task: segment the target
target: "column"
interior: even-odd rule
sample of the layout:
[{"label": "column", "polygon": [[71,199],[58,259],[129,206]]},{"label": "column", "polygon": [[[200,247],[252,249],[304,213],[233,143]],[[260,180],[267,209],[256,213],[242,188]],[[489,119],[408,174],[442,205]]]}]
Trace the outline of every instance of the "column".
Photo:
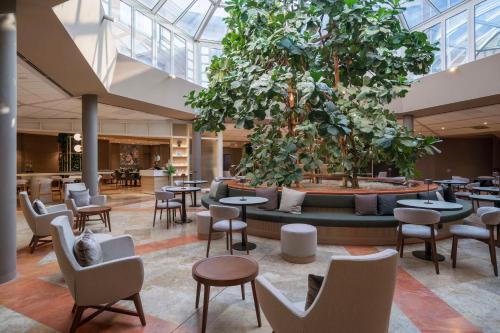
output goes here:
[{"label": "column", "polygon": [[193,180],[197,180],[202,178],[201,173],[201,133],[193,130],[192,137],[192,160],[193,166],[192,164]]},{"label": "column", "polygon": [[404,115],[403,118],[403,123],[404,127],[405,127],[413,132],[414,128],[414,116],[412,115]]},{"label": "column", "polygon": [[223,175],[223,136],[222,132],[218,132],[217,135],[217,177],[222,177]]},{"label": "column", "polygon": [[0,4],[0,153],[2,157],[0,164],[0,182],[2,186],[0,194],[0,284],[13,280],[16,276],[16,143],[17,85],[16,54],[17,50],[16,33],[15,1],[3,0]]},{"label": "column", "polygon": [[98,128],[97,99],[97,95],[89,95],[82,95],[82,139],[83,143],[82,170],[82,179],[89,190],[90,195],[93,196],[98,194]]}]

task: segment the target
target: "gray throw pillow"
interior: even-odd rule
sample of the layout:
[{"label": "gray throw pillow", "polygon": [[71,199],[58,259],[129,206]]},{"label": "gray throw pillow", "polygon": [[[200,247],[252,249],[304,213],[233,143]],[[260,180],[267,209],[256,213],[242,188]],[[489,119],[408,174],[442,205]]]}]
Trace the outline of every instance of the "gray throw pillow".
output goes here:
[{"label": "gray throw pillow", "polygon": [[215,200],[218,201],[223,198],[227,197],[228,193],[228,185],[222,182],[218,185],[218,187],[217,188]]},{"label": "gray throw pillow", "polygon": [[87,188],[86,190],[76,191],[71,191],[70,189],[70,198],[74,200],[77,207],[89,206],[90,204],[90,198],[89,191]]},{"label": "gray throw pillow", "polygon": [[266,210],[276,210],[278,207],[278,192],[276,187],[265,187],[263,188],[257,188],[256,191],[256,196],[258,197],[262,197],[268,199],[268,202],[258,207],[259,209]]},{"label": "gray throw pillow", "polygon": [[217,181],[213,180],[210,186],[210,190],[209,195],[210,198],[215,199],[217,195],[217,191],[219,186],[222,182]]},{"label": "gray throw pillow", "polygon": [[43,202],[37,199],[33,201],[33,208],[36,213],[40,215],[43,215],[48,214],[46,207]]},{"label": "gray throw pillow", "polygon": [[82,234],[76,237],[73,249],[75,257],[78,263],[83,267],[91,266],[103,262],[103,256],[101,246],[97,240],[95,236],[90,230],[86,228]]},{"label": "gray throw pillow", "polygon": [[388,195],[378,195],[378,214],[381,215],[393,215],[394,210],[397,206],[397,200],[395,195],[391,194],[386,194]]},{"label": "gray throw pillow", "polygon": [[283,187],[282,190],[281,200],[280,204],[279,211],[292,213],[295,214],[301,214],[301,207],[305,197],[305,192],[298,191]]},{"label": "gray throw pillow", "polygon": [[308,277],[308,288],[305,306],[305,310],[306,310],[311,306],[318,294],[324,280],[324,276],[309,274]]},{"label": "gray throw pillow", "polygon": [[356,193],[355,198],[355,211],[356,215],[377,215],[377,194],[357,195]]}]

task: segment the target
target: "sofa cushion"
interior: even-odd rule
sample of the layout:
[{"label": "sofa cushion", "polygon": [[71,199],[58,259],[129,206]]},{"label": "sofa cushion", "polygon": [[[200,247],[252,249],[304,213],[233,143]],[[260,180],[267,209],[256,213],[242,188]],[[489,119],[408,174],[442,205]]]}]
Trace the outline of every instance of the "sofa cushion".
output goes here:
[{"label": "sofa cushion", "polygon": [[378,195],[378,214],[381,215],[393,215],[394,210],[397,206],[397,202],[396,195],[391,194],[388,194],[384,195]]},{"label": "sofa cushion", "polygon": [[355,213],[358,215],[377,215],[377,194],[357,195],[356,193],[355,198]]},{"label": "sofa cushion", "polygon": [[46,207],[43,202],[37,199],[36,198],[33,202],[33,208],[36,213],[40,215],[44,215],[48,213]]},{"label": "sofa cushion", "polygon": [[79,207],[89,206],[90,204],[90,198],[89,191],[90,190],[86,189],[84,190],[76,191],[70,190],[70,198],[74,200],[76,206]]},{"label": "sofa cushion", "polygon": [[261,197],[268,199],[268,202],[258,207],[259,208],[265,210],[274,210],[278,208],[278,192],[276,187],[266,187],[262,188],[257,188],[256,191],[256,196]]},{"label": "sofa cushion", "polygon": [[75,257],[78,263],[83,267],[91,266],[103,262],[103,256],[101,247],[97,239],[93,233],[87,228],[86,228],[82,234],[76,237],[73,249]]},{"label": "sofa cushion", "polygon": [[305,309],[303,310],[307,310],[312,304],[316,298],[318,294],[324,280],[324,276],[309,274],[308,277],[308,287],[305,305]]},{"label": "sofa cushion", "polygon": [[222,182],[217,181],[213,180],[210,186],[210,190],[209,194],[210,198],[211,198],[215,199],[217,196],[217,191],[219,186]]},{"label": "sofa cushion", "polygon": [[284,187],[283,186],[279,211],[292,213],[296,214],[300,214],[302,209],[302,204],[304,200],[306,192],[298,191]]},{"label": "sofa cushion", "polygon": [[216,195],[215,200],[218,201],[223,198],[227,197],[228,191],[228,185],[222,182],[220,182],[218,186],[216,191]]}]

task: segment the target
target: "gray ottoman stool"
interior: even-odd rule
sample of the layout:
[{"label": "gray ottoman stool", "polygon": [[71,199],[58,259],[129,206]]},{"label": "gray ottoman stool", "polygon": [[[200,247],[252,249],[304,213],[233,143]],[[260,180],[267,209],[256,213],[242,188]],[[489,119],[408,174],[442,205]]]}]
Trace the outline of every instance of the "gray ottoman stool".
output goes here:
[{"label": "gray ottoman stool", "polygon": [[[208,240],[210,221],[210,212],[208,211],[202,211],[197,213],[196,212],[197,229],[198,239],[204,240]],[[221,232],[212,232],[212,240],[215,239],[219,239],[223,237],[225,233]],[[212,222],[217,222],[217,219]]]},{"label": "gray ottoman stool", "polygon": [[303,264],[312,262],[315,260],[317,245],[317,230],[314,226],[306,224],[288,224],[281,227],[281,250],[283,259],[289,262]]}]

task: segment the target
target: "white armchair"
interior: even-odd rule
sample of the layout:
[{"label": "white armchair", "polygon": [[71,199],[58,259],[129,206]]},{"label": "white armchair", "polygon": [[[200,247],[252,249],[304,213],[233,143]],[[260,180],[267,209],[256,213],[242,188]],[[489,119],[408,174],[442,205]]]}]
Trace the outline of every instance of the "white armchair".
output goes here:
[{"label": "white armchair", "polygon": [[[70,331],[72,333],[81,325],[104,311],[110,311],[139,317],[142,325],[146,325],[145,318],[139,293],[142,288],[144,277],[143,261],[139,256],[135,256],[134,244],[132,238],[128,235],[111,238],[100,242],[103,254],[103,263],[85,267],[80,266],[73,253],[75,238],[67,217],[57,217],[51,224],[50,229],[58,262],[66,283],[75,303],[73,310],[75,314]],[[111,307],[120,300],[130,300],[134,301],[137,312]],[[86,318],[82,320],[83,311],[90,308],[97,310]]]},{"label": "white armchair", "polygon": [[73,220],[73,212],[67,208],[65,204],[60,204],[46,207],[48,212],[47,214],[39,214],[35,212],[28,196],[27,192],[19,192],[21,209],[28,224],[33,233],[29,246],[32,254],[38,246],[51,242],[51,240],[45,238],[50,237],[50,224],[55,217],[60,216],[66,216],[69,220]]},{"label": "white armchair", "polygon": [[65,183],[64,196],[66,205],[72,210],[75,217],[78,213],[78,210],[82,208],[93,206],[102,206],[106,205],[107,201],[107,195],[96,195],[90,197],[90,205],[86,206],[78,207],[75,202],[70,196],[70,191],[82,191],[87,189],[85,183]]},{"label": "white armchair", "polygon": [[290,301],[278,290],[269,283],[264,277],[260,276],[256,279],[256,288],[259,301],[266,317],[275,333],[298,333],[361,332],[380,333],[388,331],[393,296],[396,282],[397,252],[393,250],[386,250],[376,254],[361,256],[332,256],[329,269],[318,294],[315,300],[307,311],[300,308]]}]

